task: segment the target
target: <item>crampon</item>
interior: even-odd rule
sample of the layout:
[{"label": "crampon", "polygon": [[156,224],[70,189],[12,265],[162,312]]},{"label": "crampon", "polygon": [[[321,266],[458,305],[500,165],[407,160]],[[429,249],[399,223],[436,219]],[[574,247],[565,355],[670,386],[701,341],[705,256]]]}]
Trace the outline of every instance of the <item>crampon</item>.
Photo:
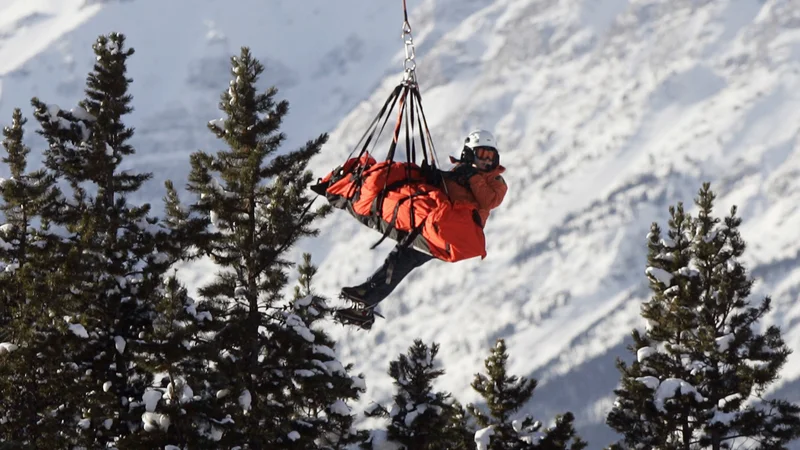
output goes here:
[{"label": "crampon", "polygon": [[350,302],[351,306],[346,308],[333,309],[333,315],[336,321],[345,325],[354,325],[366,330],[370,330],[374,324],[376,316],[383,318],[380,313],[375,312],[374,306],[369,306],[345,296],[340,296],[340,299],[346,300]]}]

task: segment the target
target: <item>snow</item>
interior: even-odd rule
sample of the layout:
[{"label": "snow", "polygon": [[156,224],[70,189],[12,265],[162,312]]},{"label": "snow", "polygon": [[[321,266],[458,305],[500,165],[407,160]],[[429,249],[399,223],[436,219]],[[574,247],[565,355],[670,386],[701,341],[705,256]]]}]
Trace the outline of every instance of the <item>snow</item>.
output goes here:
[{"label": "snow", "polygon": [[654,395],[654,401],[656,408],[661,411],[665,411],[664,404],[669,400],[676,396],[691,395],[699,402],[705,401],[704,399],[697,391],[695,387],[683,380],[675,378],[668,378],[659,384]]},{"label": "snow", "polygon": [[146,391],[143,395],[143,399],[145,406],[146,411],[151,412],[155,411],[157,404],[161,400],[163,393],[158,390],[151,389]]},{"label": "snow", "polygon": [[663,269],[654,267],[648,267],[645,272],[647,274],[666,286],[670,286],[671,281],[673,277],[673,275]]},{"label": "snow", "polygon": [[642,347],[637,350],[637,358],[638,362],[642,363],[644,360],[656,353],[655,349],[654,348],[645,346],[647,347]]},{"label": "snow", "polygon": [[335,373],[343,376],[347,374],[347,372],[343,364],[338,360],[332,360],[324,363],[325,366],[330,373]]},{"label": "snow", "polygon": [[214,119],[209,121],[208,123],[216,128],[220,131],[225,131],[224,124],[225,119],[224,118],[220,118],[218,119]]},{"label": "snow", "polygon": [[289,326],[298,334],[308,342],[314,342],[316,338],[312,331],[310,330],[299,316],[291,314],[287,317],[286,322],[287,326]]},{"label": "snow", "polygon": [[251,393],[246,388],[241,394],[238,399],[239,403],[243,410],[248,411],[251,407],[252,398]]},{"label": "snow", "polygon": [[414,410],[408,412],[405,417],[404,422],[407,427],[410,427],[419,415],[423,414],[427,409],[429,405],[423,404],[417,406]]},{"label": "snow", "polygon": [[327,346],[321,345],[314,345],[312,348],[313,353],[317,354],[321,354],[329,357],[335,359],[336,355],[335,351],[331,348]]},{"label": "snow", "polygon": [[653,390],[659,389],[658,388],[660,384],[660,380],[656,377],[652,376],[646,376],[644,377],[635,378],[637,379],[635,380],[644,384],[649,388]]},{"label": "snow", "polygon": [[118,353],[123,354],[126,346],[126,342],[125,339],[120,336],[115,336],[114,339],[115,343],[115,347],[118,352]]},{"label": "snow", "polygon": [[474,441],[475,441],[478,450],[488,450],[491,442],[491,438],[494,434],[494,430],[492,426],[490,426],[485,428],[477,430],[475,433]]},{"label": "snow", "polygon": [[159,430],[163,431],[167,431],[171,423],[169,416],[162,414],[155,413],[151,412],[146,412],[142,414],[142,420],[145,431],[151,432]]},{"label": "snow", "polygon": [[80,324],[70,324],[68,327],[69,330],[78,337],[87,338],[89,337],[88,333],[84,326]]},{"label": "snow", "polygon": [[171,382],[168,386],[163,398],[169,401],[174,400],[174,390],[176,386],[180,386],[180,391],[179,395],[177,399],[180,404],[184,404],[190,402],[194,400],[194,393],[192,389],[188,384]]},{"label": "snow", "polygon": [[728,396],[718,401],[718,408],[722,409],[726,408],[728,404],[732,402],[737,400],[741,400],[742,398],[741,394],[737,393]]},{"label": "snow", "polygon": [[371,432],[371,450],[402,450],[405,448],[403,446],[388,439],[387,432],[384,430],[375,430]]},{"label": "snow", "polygon": [[93,122],[97,119],[85,110],[85,109],[80,106],[74,106],[69,112],[77,119],[89,122]]},{"label": "snow", "polygon": [[372,414],[379,410],[381,407],[381,405],[377,403],[373,402],[368,405],[364,408],[364,412],[367,414]]},{"label": "snow", "polygon": [[4,343],[0,343],[0,355],[7,354],[8,354],[18,349],[18,346],[15,344],[7,342],[2,342]]},{"label": "snow", "polygon": [[[447,371],[439,381],[464,403],[476,399],[469,385],[496,337],[505,337],[515,373],[537,376],[551,390],[576,395],[535,397],[533,404],[542,410],[576,412],[579,429],[604,430],[601,397],[608,395],[618,381],[612,362],[618,355],[630,362],[639,356],[626,351],[631,329],[644,326],[639,307],[648,297],[644,238],[654,220],[662,226],[666,246],[666,206],[682,200],[689,210],[700,181],[710,180],[718,191],[717,213],[739,204],[748,251],[740,260],[758,279],[753,296],[771,295],[774,307],[765,322],[781,326],[790,348],[800,347],[797,260],[800,198],[797,124],[800,120],[799,38],[775,11],[778,2],[694,2],[697,14],[680,14],[685,2],[660,2],[658,14],[645,14],[652,1],[480,2],[409,0],[417,41],[418,72],[427,116],[439,154],[457,154],[465,132],[474,127],[491,128],[499,138],[510,194],[486,225],[488,258],[451,264],[432,262],[412,273],[380,307],[387,320],[378,320],[371,334],[323,323],[337,341],[338,361],[354,364],[354,386],[367,390],[361,403],[385,402],[394,392],[387,365],[416,338],[440,343],[440,363]],[[80,99],[83,80],[93,61],[89,46],[97,35],[117,28],[137,51],[130,63],[134,112],[125,124],[135,128],[136,155],[125,161],[134,169],[156,172],[139,197],[156,205],[163,196],[162,181],[169,177],[182,186],[191,150],[220,148],[205,124],[218,115],[218,96],[228,85],[227,57],[248,44],[267,67],[264,83],[276,83],[291,106],[284,130],[293,149],[316,133],[331,131],[330,141],[311,165],[317,177],[342,161],[399,77],[402,54],[397,13],[372,0],[279,2],[267,10],[254,0],[236,0],[235,5],[191,2],[108,2],[13,0],[0,3],[0,122],[7,122],[14,105],[30,114],[29,99],[34,94],[65,111]],[[377,235],[338,210],[323,221],[319,238],[300,243],[293,253],[311,250],[318,269],[314,289],[332,298],[341,287],[364,280],[389,252],[390,242],[369,251]],[[800,354],[794,352],[783,370],[781,392],[799,402]],[[196,265],[183,273],[194,291],[216,272]],[[609,442],[613,436],[596,430],[589,442]],[[669,288],[675,274],[650,275]],[[310,339],[310,329],[298,325],[297,332]],[[330,26],[337,23],[358,23],[357,27]],[[720,339],[721,352],[730,341]]]},{"label": "snow", "polygon": [[351,409],[345,402],[341,400],[337,400],[337,401],[330,405],[329,409],[331,413],[343,416],[348,416],[352,414]]},{"label": "snow", "polygon": [[310,305],[313,301],[314,297],[313,295],[306,295],[306,296],[296,301],[296,305],[302,307],[306,307]]},{"label": "snow", "polygon": [[735,337],[731,332],[727,334],[722,336],[715,339],[716,344],[719,352],[723,353],[727,351],[731,342]]}]

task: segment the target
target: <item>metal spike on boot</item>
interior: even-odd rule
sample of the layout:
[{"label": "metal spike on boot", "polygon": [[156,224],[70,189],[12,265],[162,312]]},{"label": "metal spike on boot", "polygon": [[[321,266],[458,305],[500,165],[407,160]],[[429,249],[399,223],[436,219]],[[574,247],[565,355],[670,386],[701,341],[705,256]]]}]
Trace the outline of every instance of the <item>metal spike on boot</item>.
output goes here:
[{"label": "metal spike on boot", "polygon": [[373,307],[376,305],[366,299],[368,292],[368,288],[360,286],[353,287],[342,287],[339,298],[347,300],[357,303],[366,307]]},{"label": "metal spike on boot", "polygon": [[345,324],[350,324],[358,326],[363,329],[370,330],[375,322],[375,314],[371,308],[348,308],[346,309],[341,309],[336,311],[335,315],[339,321]]}]

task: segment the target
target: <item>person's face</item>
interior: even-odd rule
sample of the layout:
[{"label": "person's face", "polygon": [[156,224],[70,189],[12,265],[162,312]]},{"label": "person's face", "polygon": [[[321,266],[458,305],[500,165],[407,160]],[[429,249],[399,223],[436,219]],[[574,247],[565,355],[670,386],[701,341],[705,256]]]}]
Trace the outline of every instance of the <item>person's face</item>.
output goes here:
[{"label": "person's face", "polygon": [[494,149],[485,147],[479,147],[475,149],[475,167],[482,171],[486,171],[491,169],[496,152]]}]

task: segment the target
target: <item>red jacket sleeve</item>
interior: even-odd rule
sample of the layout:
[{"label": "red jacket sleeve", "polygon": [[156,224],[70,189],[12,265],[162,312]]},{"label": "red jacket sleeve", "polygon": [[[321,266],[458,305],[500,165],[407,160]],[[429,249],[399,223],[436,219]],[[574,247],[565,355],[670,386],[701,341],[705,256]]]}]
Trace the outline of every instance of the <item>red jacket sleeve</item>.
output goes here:
[{"label": "red jacket sleeve", "polygon": [[496,208],[502,203],[508,188],[502,176],[497,171],[484,174],[479,174],[474,176],[469,179],[470,188],[481,209],[490,210]]}]

